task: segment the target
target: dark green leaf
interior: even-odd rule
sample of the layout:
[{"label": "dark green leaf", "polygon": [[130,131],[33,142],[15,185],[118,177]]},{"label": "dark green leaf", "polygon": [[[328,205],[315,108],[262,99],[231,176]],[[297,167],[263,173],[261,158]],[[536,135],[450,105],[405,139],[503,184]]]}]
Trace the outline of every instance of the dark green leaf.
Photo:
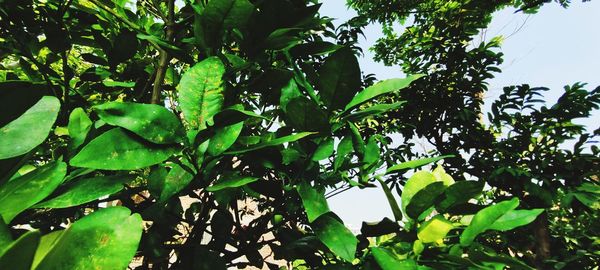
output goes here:
[{"label": "dark green leaf", "polygon": [[32,150],[44,141],[48,135],[55,121],[60,109],[60,101],[55,97],[49,96],[45,96],[17,119],[0,128],[0,159],[5,159],[22,155]]},{"label": "dark green leaf", "polygon": [[291,135],[285,136],[256,144],[244,149],[229,151],[224,154],[231,154],[231,155],[244,153],[249,152],[268,147],[296,141],[305,137],[317,133],[313,132],[301,132]]},{"label": "dark green leaf", "polygon": [[220,45],[221,39],[221,35],[227,30],[243,27],[253,11],[255,7],[247,0],[210,0],[206,5],[206,6],[200,15],[200,24],[201,22],[203,36],[196,38],[202,38],[205,43],[217,47]]},{"label": "dark green leaf", "polygon": [[338,170],[342,165],[352,151],[353,150],[352,137],[350,136],[345,136],[340,142],[337,147],[335,160],[334,161],[334,170]]},{"label": "dark green leaf", "polygon": [[12,237],[10,231],[8,227],[4,221],[4,220],[0,215],[0,255],[2,252],[3,248],[9,245],[12,241]]},{"label": "dark green leaf", "polygon": [[[161,192],[159,197],[160,201],[167,201],[171,197],[179,192],[189,185],[189,184],[194,178],[194,176],[180,165],[178,164],[173,164],[171,169],[163,180]],[[192,167],[190,163],[184,162],[185,166]]]},{"label": "dark green leaf", "polygon": [[64,162],[54,162],[38,168],[35,170],[10,181],[0,188],[0,214],[4,219],[7,224],[18,214],[39,202],[52,193],[62,182],[66,174],[67,166]]},{"label": "dark green leaf", "polygon": [[327,132],[329,128],[329,122],[326,113],[318,107],[316,103],[309,99],[304,97],[299,97],[292,100],[287,104],[286,110],[286,115],[290,125],[296,128],[300,131],[322,131]]},{"label": "dark green leaf", "polygon": [[360,92],[345,106],[344,111],[348,111],[358,106],[379,96],[385,94],[397,91],[401,89],[405,88],[410,85],[410,83],[419,78],[423,77],[423,75],[411,75],[406,78],[402,79],[390,79],[379,82],[367,88]]},{"label": "dark green leaf", "polygon": [[50,199],[34,205],[32,208],[65,208],[75,206],[94,201],[101,197],[113,194],[123,189],[125,183],[133,181],[136,177],[128,175],[130,176],[103,176],[78,180],[74,182],[69,182],[64,192]]},{"label": "dark green leaf", "polygon": [[457,205],[462,204],[467,202],[481,193],[484,187],[484,183],[479,181],[459,181],[449,186],[445,191],[444,189],[444,197],[437,205],[438,210],[443,213],[447,210]]},{"label": "dark green leaf", "polygon": [[320,241],[332,251],[336,255],[349,262],[354,260],[358,242],[357,238],[352,233],[346,226],[335,218],[328,215],[322,215],[314,221],[311,225]]},{"label": "dark green leaf", "polygon": [[222,108],[224,101],[224,83],[222,78],[226,68],[218,57],[210,57],[198,63],[184,73],[177,88],[179,93],[179,100],[181,109],[183,112],[184,118],[192,128],[205,129],[207,122],[212,123],[213,118]]},{"label": "dark green leaf", "polygon": [[112,207],[101,209],[77,221],[65,231],[52,248],[41,260],[36,270],[59,269],[126,269],[136,252],[143,229],[142,220],[139,214],[131,215],[130,210],[124,207]]},{"label": "dark green leaf", "polygon": [[409,178],[405,184],[402,191],[401,198],[402,208],[405,214],[406,212],[406,208],[415,194],[419,191],[424,188],[428,185],[436,181],[436,180],[433,174],[427,171],[418,171]]},{"label": "dark green leaf", "polygon": [[301,182],[297,187],[298,194],[299,194],[302,200],[303,205],[307,215],[309,222],[312,222],[322,215],[330,211],[326,199],[324,195],[324,190],[320,190],[311,186],[306,182]]},{"label": "dark green leaf", "polygon": [[185,138],[183,128],[177,116],[164,107],[159,105],[121,102],[110,102],[99,105],[93,107],[100,118],[108,124],[124,128],[151,142],[159,144],[169,144],[178,142],[182,142]]},{"label": "dark green leaf", "polygon": [[429,184],[421,190],[414,194],[414,195],[406,207],[406,215],[414,219],[415,219],[421,215],[425,211],[434,205],[435,202],[439,195],[443,193],[445,189],[444,183],[440,181]]},{"label": "dark green leaf", "polygon": [[170,146],[157,145],[146,142],[140,138],[135,137],[120,128],[114,128],[102,134],[83,147],[81,151],[74,157],[70,160],[70,165],[77,167],[111,170],[133,170],[146,167],[163,162],[176,152],[177,148]]},{"label": "dark green leaf", "polygon": [[377,104],[369,107],[362,110],[359,110],[348,115],[343,117],[346,121],[357,122],[367,117],[372,116],[380,115],[386,112],[396,109],[400,108],[400,107],[407,102],[403,101],[389,104]]},{"label": "dark green leaf", "polygon": [[343,108],[354,97],[361,87],[361,73],[358,61],[352,49],[347,46],[336,51],[326,58],[319,72],[319,94],[325,105],[330,111]]},{"label": "dark green leaf", "polygon": [[415,169],[428,164],[433,163],[446,158],[454,157],[454,155],[443,155],[445,156],[441,156],[432,158],[426,158],[404,162],[393,166],[389,168],[386,170],[386,174],[409,169]]},{"label": "dark green leaf", "polygon": [[216,184],[213,185],[206,188],[207,191],[211,191],[212,192],[230,188],[240,187],[250,183],[256,182],[260,179],[256,177],[240,176],[234,176],[227,178],[223,179],[219,179]]},{"label": "dark green leaf", "polygon": [[402,212],[392,192],[385,182],[379,177],[376,177],[376,178],[383,190],[385,194],[391,209],[393,213],[394,217],[397,222],[402,221],[402,216],[403,218]]},{"label": "dark green leaf", "polygon": [[5,248],[3,246],[0,250],[0,269],[21,270],[30,270],[33,262],[35,253],[39,243],[41,235],[39,231],[30,231]]}]

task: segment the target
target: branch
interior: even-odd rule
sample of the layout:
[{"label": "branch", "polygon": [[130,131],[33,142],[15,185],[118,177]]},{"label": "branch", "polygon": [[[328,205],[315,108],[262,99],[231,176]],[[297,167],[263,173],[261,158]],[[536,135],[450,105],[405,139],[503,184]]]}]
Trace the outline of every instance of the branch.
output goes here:
[{"label": "branch", "polygon": [[[161,100],[161,95],[162,87],[165,76],[166,71],[168,67],[168,63],[170,62],[171,58],[167,52],[163,49],[159,49],[160,57],[156,73],[151,99],[151,104],[159,104]],[[166,29],[166,38],[167,42],[170,42],[174,33],[175,20],[174,11],[174,0],[168,0],[167,6],[168,10],[167,21],[165,21]]]}]

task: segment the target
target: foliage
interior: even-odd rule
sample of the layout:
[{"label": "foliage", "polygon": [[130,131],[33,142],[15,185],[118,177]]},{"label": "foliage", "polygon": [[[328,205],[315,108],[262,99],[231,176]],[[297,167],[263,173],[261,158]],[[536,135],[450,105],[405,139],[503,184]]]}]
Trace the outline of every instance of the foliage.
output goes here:
[{"label": "foliage", "polygon": [[[466,181],[447,173],[443,167],[415,172],[403,182],[405,173],[439,160],[458,160],[459,151],[439,151],[448,155],[399,163],[384,136],[392,127],[377,134],[366,128],[369,120],[409,106],[422,106],[413,99],[395,100],[400,92],[427,85],[439,75],[416,71],[404,78],[379,81],[362,73],[356,58],[361,52],[355,44],[367,20],[355,19],[335,29],[329,19],[318,15],[319,3],[291,0],[127,1],[87,0],[57,1],[0,1],[0,92],[6,113],[1,115],[0,142],[0,268],[25,269],[215,269],[254,267],[276,269],[284,265],[297,269],[498,268],[532,268],[526,250],[509,240],[512,233],[523,233],[537,216],[567,215],[550,209],[561,195],[565,205],[581,203],[597,210],[597,187],[591,179],[597,156],[582,154],[581,145],[593,135],[584,135],[573,154],[559,149],[560,142],[583,133],[582,127],[568,124],[598,106],[598,91],[590,92],[575,84],[553,108],[528,106],[536,89],[525,87],[508,88],[493,110],[493,125],[481,132],[497,132],[499,140],[471,158],[481,160],[479,168],[490,180],[464,166],[446,167],[453,172],[462,170],[479,177],[479,181]],[[364,223],[358,236],[351,232],[327,205],[327,197],[351,188],[374,188],[379,184],[385,191],[396,220],[385,219],[375,224]],[[579,177],[568,185],[544,175],[557,164],[543,163],[553,153],[562,167],[573,164],[560,178]],[[511,152],[513,142],[546,136],[557,140],[540,139],[529,152]],[[533,203],[531,196],[543,198],[550,188],[530,186],[545,181],[557,188],[549,205]],[[516,168],[537,164],[519,172],[505,162],[494,167],[494,162],[510,154],[518,155],[510,160]],[[510,186],[504,172],[534,179]],[[525,137],[504,136],[504,128],[529,131]],[[387,182],[396,189],[402,181],[399,206]],[[578,239],[586,239],[586,233],[562,232]],[[520,117],[531,117],[532,125],[522,126]],[[592,173],[579,178],[582,168]],[[574,250],[588,243],[568,245]],[[493,190],[484,190],[484,183],[492,184]]]}]

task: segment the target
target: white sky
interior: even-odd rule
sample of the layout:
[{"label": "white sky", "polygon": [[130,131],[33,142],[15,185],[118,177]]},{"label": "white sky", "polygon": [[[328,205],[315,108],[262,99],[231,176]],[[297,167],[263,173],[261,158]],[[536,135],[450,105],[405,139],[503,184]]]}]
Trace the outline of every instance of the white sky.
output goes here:
[{"label": "white sky", "polygon": [[[544,86],[550,88],[545,99],[553,103],[562,93],[563,85],[578,82],[588,82],[587,90],[600,86],[600,23],[600,1],[583,2],[575,0],[567,10],[554,3],[544,5],[538,14],[528,15],[519,13],[514,15],[514,10],[505,10],[497,13],[487,31],[487,39],[500,35],[507,37],[501,49],[504,54],[504,64],[500,66],[503,72],[490,82],[489,91],[486,96],[487,106],[500,95],[504,86],[527,83],[533,86]],[[362,221],[377,221],[385,217],[393,217],[384,195],[380,188],[363,189],[354,189],[329,199],[330,208],[352,227],[359,227]],[[387,67],[372,60],[373,54],[367,50],[381,35],[379,26],[371,25],[365,29],[366,39],[361,39],[361,46],[367,55],[359,60],[363,71],[375,74],[378,80],[403,76],[399,67]],[[325,0],[319,13],[339,20],[333,21],[337,26],[356,14],[345,7],[346,0]],[[582,122],[592,130],[599,126],[600,114],[597,110],[592,117]],[[515,33],[515,29],[521,29]]]}]

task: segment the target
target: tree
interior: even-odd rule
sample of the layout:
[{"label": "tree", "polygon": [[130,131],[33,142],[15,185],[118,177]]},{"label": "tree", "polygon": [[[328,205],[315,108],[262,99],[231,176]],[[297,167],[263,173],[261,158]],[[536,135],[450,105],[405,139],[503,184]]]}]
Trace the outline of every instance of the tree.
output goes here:
[{"label": "tree", "polygon": [[[242,0],[183,1],[108,1],[104,0],[40,1],[0,1],[1,75],[0,91],[4,109],[0,131],[0,269],[217,269],[254,267],[276,269],[284,263],[296,269],[362,269],[498,267],[529,268],[520,256],[487,242],[483,236],[507,237],[546,211],[540,208],[518,209],[520,198],[485,197],[484,181],[457,181],[441,167],[415,172],[404,185],[400,206],[385,182],[450,156],[389,164],[385,133],[373,134],[364,129],[367,119],[405,106],[403,101],[375,103],[422,80],[423,74],[375,82],[372,76],[363,74],[358,64],[356,40],[366,20],[354,20],[337,29],[318,13],[319,4],[312,1],[280,0],[252,1]],[[385,219],[376,224],[363,224],[360,235],[354,235],[328,207],[326,198],[350,188],[374,188],[378,182],[386,193],[396,220]],[[594,186],[584,185],[565,196],[575,204],[583,198],[595,200]],[[576,103],[588,96],[575,87]],[[593,100],[578,112],[594,106]]]},{"label": "tree", "polygon": [[[518,12],[535,12],[545,1],[349,1],[363,19],[382,22],[385,36],[373,48],[377,59],[389,65],[400,64],[406,73],[423,73],[428,75],[390,100],[407,100],[406,106],[375,119],[379,126],[371,126],[373,134],[391,129],[400,132],[405,140],[424,139],[431,143],[440,155],[454,154],[456,158],[448,159],[451,174],[457,177],[465,173],[485,181],[495,189],[492,198],[501,198],[507,195],[520,197],[528,207],[551,208],[565,205],[561,193],[577,192],[584,185],[597,186],[598,148],[593,144],[599,130],[587,133],[584,127],[573,123],[574,118],[590,117],[591,110],[599,109],[598,88],[588,92],[581,83],[565,87],[565,92],[556,104],[546,107],[542,94],[546,89],[524,85],[506,87],[500,99],[494,102],[488,117],[489,125],[483,121],[482,98],[487,90],[487,81],[500,71],[498,65],[502,63],[502,53],[498,50],[502,37],[496,37],[488,41],[475,42],[475,35],[490,23],[493,11],[512,6],[519,7]],[[526,253],[530,249],[537,257],[531,260],[539,268],[545,268],[558,262],[577,268],[591,267],[598,264],[596,256],[583,257],[576,254],[576,249],[561,250],[569,241],[555,233],[564,229],[557,227],[549,228],[547,216],[543,214],[537,220],[529,235],[536,236],[529,241],[511,243],[511,238],[504,239],[501,246]],[[584,200],[587,207],[575,206],[559,215],[562,220],[575,221],[581,210],[593,216],[596,211],[592,202]],[[395,151],[397,159],[411,158],[417,151],[404,147]],[[411,20],[404,33],[394,33],[391,24]],[[566,149],[565,141],[578,140],[572,150]],[[569,1],[560,1],[560,5],[567,6]],[[536,247],[527,246],[535,239]],[[593,241],[591,236],[583,242]],[[393,187],[401,183],[392,182]]]}]

